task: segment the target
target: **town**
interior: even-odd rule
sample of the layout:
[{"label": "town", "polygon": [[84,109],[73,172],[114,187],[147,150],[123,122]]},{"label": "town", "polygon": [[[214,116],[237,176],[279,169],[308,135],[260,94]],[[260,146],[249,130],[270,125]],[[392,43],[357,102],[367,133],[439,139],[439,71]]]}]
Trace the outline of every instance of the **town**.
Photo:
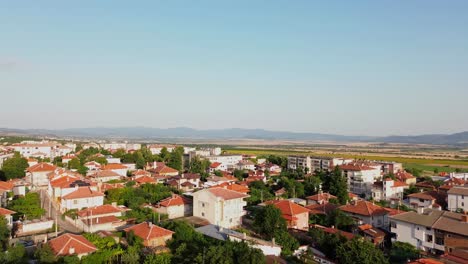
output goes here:
[{"label": "town", "polygon": [[468,173],[458,172],[436,174],[424,177],[404,168],[402,163],[386,161],[343,158],[337,157],[234,154],[227,152],[220,146],[202,146],[100,141],[94,142],[55,140],[28,140],[3,138],[3,143],[0,147],[0,247],[0,263],[22,263],[28,261],[39,263],[323,263],[468,263]]}]

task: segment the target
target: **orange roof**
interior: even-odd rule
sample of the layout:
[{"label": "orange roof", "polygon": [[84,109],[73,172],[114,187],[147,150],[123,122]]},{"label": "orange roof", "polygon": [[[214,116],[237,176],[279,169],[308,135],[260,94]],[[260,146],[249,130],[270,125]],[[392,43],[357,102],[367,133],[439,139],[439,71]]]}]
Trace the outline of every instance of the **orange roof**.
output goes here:
[{"label": "orange roof", "polygon": [[407,181],[405,180],[410,179],[415,178],[412,174],[405,171],[400,171],[402,170],[398,171],[395,175],[395,177],[402,181]]},{"label": "orange roof", "polygon": [[336,199],[337,197],[332,195],[328,193],[320,193],[316,194],[305,198],[308,200],[318,201],[323,200]]},{"label": "orange roof", "polygon": [[4,215],[3,216],[7,215],[11,215],[16,213],[17,212],[13,211],[3,208],[0,207],[0,215]]},{"label": "orange roof", "polygon": [[222,188],[211,188],[206,190],[208,191],[217,197],[221,198],[225,200],[237,199],[249,197],[246,194],[235,191]]},{"label": "orange roof", "polygon": [[178,170],[172,168],[167,166],[163,166],[165,167],[157,168],[156,171],[157,173],[161,174],[178,173]]},{"label": "orange roof", "polygon": [[28,172],[41,172],[54,171],[57,167],[53,165],[48,163],[43,163],[43,162],[32,166],[27,169]]},{"label": "orange roof", "polygon": [[174,195],[172,196],[167,198],[160,201],[159,205],[165,207],[174,206],[178,206],[186,204],[191,204],[192,202],[191,200],[182,196],[178,195]]},{"label": "orange roof", "polygon": [[431,259],[423,258],[425,259],[419,259],[408,263],[411,264],[443,264],[443,262],[441,262]]},{"label": "orange roof", "polygon": [[438,195],[437,192],[438,191],[428,191],[426,192],[414,193],[407,196],[409,197],[421,199],[428,200],[436,200]]},{"label": "orange roof", "polygon": [[83,254],[95,252],[98,249],[94,245],[81,235],[78,235],[67,233],[56,238],[51,240],[48,242],[53,252],[57,255],[62,256],[78,254]]},{"label": "orange roof", "polygon": [[82,217],[89,216],[93,216],[107,214],[111,214],[118,213],[124,211],[124,209],[108,204],[103,205],[87,208],[77,212],[78,216]]},{"label": "orange roof", "polygon": [[393,187],[404,187],[409,185],[404,182],[397,180],[395,181],[394,182]]},{"label": "orange roof", "polygon": [[135,235],[143,239],[144,240],[150,240],[156,238],[169,236],[175,233],[171,231],[160,227],[151,223],[147,222],[143,222],[143,223],[138,224],[128,228],[127,228],[123,230],[128,233],[128,232],[133,231]]},{"label": "orange roof", "polygon": [[342,205],[344,206],[339,207],[339,209],[345,212],[352,213],[365,216],[384,215],[390,213],[382,207],[379,206],[367,201],[359,200],[361,201],[356,201],[352,204]]},{"label": "orange roof", "polygon": [[132,173],[132,175],[136,176],[145,175],[150,175],[150,172],[140,169],[137,170]]},{"label": "orange roof", "polygon": [[215,162],[211,164],[210,167],[210,168],[214,169],[220,166],[222,163],[218,162]]},{"label": "orange roof", "polygon": [[123,169],[127,169],[129,168],[121,164],[117,163],[110,163],[102,167],[103,170],[114,170]]},{"label": "orange roof", "polygon": [[324,203],[322,204],[317,204],[305,206],[305,208],[309,209],[311,211],[308,213],[313,214],[318,214],[325,215],[330,213],[336,209],[339,206],[331,203]]},{"label": "orange roof", "polygon": [[109,216],[95,217],[92,218],[82,219],[82,222],[88,225],[94,225],[110,223],[122,221],[120,219],[113,215]]},{"label": "orange roof", "polygon": [[58,188],[65,188],[70,186],[70,184],[77,180],[79,180],[79,178],[73,177],[67,175],[62,177],[61,177],[54,180],[50,181],[50,185],[53,187]]},{"label": "orange roof", "polygon": [[316,224],[311,227],[318,229],[319,229],[327,233],[334,234],[338,234],[343,236],[349,240],[350,240],[354,238],[354,234],[347,232],[335,228],[325,227],[320,225],[316,225]]},{"label": "orange roof", "polygon": [[288,200],[277,200],[275,201],[268,201],[264,203],[268,204],[272,204],[276,207],[282,212],[283,216],[293,216],[299,214],[306,213],[310,212],[310,210],[306,208]]},{"label": "orange roof", "polygon": [[0,190],[12,190],[14,186],[15,185],[11,182],[0,181]]},{"label": "orange roof", "polygon": [[111,170],[100,170],[102,171],[98,171],[90,176],[98,178],[103,177],[120,177],[122,176]]},{"label": "orange roof", "polygon": [[383,208],[389,212],[390,216],[396,215],[404,213],[406,213],[406,211],[403,211],[398,209],[388,208]]},{"label": "orange roof", "polygon": [[90,187],[77,187],[79,188],[75,191],[68,194],[63,197],[63,199],[76,199],[92,197],[104,196],[104,194],[103,193],[91,190]]},{"label": "orange roof", "polygon": [[356,171],[371,170],[375,170],[375,168],[363,164],[355,163],[349,163],[351,164],[347,164],[339,166],[341,168],[339,169],[350,171]]},{"label": "orange roof", "polygon": [[146,176],[142,176],[134,180],[136,181],[136,182],[141,184],[148,183],[155,183],[156,181],[155,179],[149,176],[145,175]]},{"label": "orange roof", "polygon": [[371,226],[373,225],[367,224],[362,225],[357,227],[362,231],[374,228]]},{"label": "orange roof", "polygon": [[225,187],[229,190],[230,190],[238,192],[247,194],[250,191],[248,187],[247,186],[243,186],[238,184],[232,184]]}]

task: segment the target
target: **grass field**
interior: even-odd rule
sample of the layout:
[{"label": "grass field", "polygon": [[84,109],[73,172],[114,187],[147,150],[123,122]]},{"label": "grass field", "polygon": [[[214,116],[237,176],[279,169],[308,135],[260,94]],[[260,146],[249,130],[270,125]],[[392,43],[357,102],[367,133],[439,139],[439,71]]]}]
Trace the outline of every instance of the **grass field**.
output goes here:
[{"label": "grass field", "polygon": [[227,148],[224,149],[227,153],[234,154],[269,155],[280,155],[284,156],[291,155],[315,155],[320,156],[335,157],[359,159],[389,161],[399,162],[404,164],[408,168],[417,168],[426,171],[433,171],[436,167],[441,173],[442,171],[449,172],[454,172],[456,168],[460,168],[463,171],[468,171],[468,160],[433,159],[398,157],[371,155],[336,153],[330,154],[318,153],[303,151],[286,150],[276,149],[260,149],[238,148]]}]

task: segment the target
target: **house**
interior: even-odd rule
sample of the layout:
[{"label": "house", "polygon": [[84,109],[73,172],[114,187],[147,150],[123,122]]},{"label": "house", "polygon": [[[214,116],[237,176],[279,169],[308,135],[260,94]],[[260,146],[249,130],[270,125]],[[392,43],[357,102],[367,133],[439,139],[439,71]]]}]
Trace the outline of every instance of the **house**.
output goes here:
[{"label": "house", "polygon": [[209,188],[193,193],[193,214],[194,216],[203,218],[207,220],[212,224],[226,228],[233,228],[242,225],[242,216],[246,214],[244,207],[247,203],[243,200],[248,197],[248,195],[234,191],[221,188]]},{"label": "house", "polygon": [[372,186],[376,180],[380,179],[381,175],[380,166],[373,166],[372,164],[350,163],[341,166],[342,172],[347,178],[348,187],[349,191],[355,194],[359,195],[363,195],[370,198],[372,191]]},{"label": "house", "polygon": [[276,200],[274,201],[268,201],[263,204],[267,204],[265,205],[271,204],[280,210],[282,214],[282,217],[286,220],[288,228],[309,231],[309,209],[306,208],[288,200]]},{"label": "house", "polygon": [[331,234],[337,234],[342,236],[348,240],[354,239],[355,235],[349,232],[343,231],[338,229],[334,227],[327,227],[315,224],[313,224],[312,223],[311,228],[321,230],[326,233]]},{"label": "house", "polygon": [[448,178],[448,179],[444,181],[443,186],[442,184],[439,188],[439,191],[444,191],[446,194],[452,187],[459,186],[463,186],[468,182],[462,179],[455,178],[451,177],[453,178]]},{"label": "house", "polygon": [[328,215],[339,207],[338,205],[331,203],[324,203],[320,204],[313,204],[305,206],[305,208],[309,209],[309,215]]},{"label": "house", "polygon": [[51,164],[42,162],[28,168],[27,171],[26,177],[33,187],[37,187],[38,188],[43,187],[48,185],[48,178],[47,174],[52,172],[56,170],[58,168],[57,167]]},{"label": "house", "polygon": [[411,194],[407,196],[409,200],[410,206],[415,209],[420,208],[418,207],[429,208],[437,208],[443,206],[444,203],[445,205],[445,195],[434,190],[433,191],[429,191],[416,193]]},{"label": "house", "polygon": [[416,176],[415,178],[412,174],[407,172],[403,170],[399,170],[394,174],[396,179],[400,181],[404,182],[409,185],[414,184],[416,184]]},{"label": "house", "polygon": [[328,193],[323,193],[320,189],[319,193],[316,194],[308,197],[306,197],[307,203],[307,205],[324,204],[328,203],[330,199],[337,199],[337,197],[332,195]]},{"label": "house", "polygon": [[47,190],[50,197],[57,201],[60,201],[61,197],[62,197],[76,190],[77,186],[90,186],[90,183],[83,181],[80,178],[72,176],[66,175],[49,181],[48,188]]},{"label": "house", "polygon": [[96,170],[100,170],[102,166],[101,165],[101,164],[95,161],[89,161],[84,164],[85,167],[87,167],[89,172],[96,171]]},{"label": "house", "polygon": [[179,175],[179,171],[166,165],[164,162],[154,162],[152,163],[151,163],[149,171],[153,174],[167,177],[171,176],[175,176]]},{"label": "house", "polygon": [[379,206],[367,201],[361,200],[353,201],[349,204],[341,206],[338,209],[342,211],[357,220],[358,224],[368,224],[378,228],[389,229],[389,211],[385,210],[385,208]]},{"label": "house", "polygon": [[133,181],[135,181],[138,186],[145,184],[158,184],[158,183],[153,177],[145,175],[146,176],[142,176],[134,178],[133,177]]},{"label": "house", "polygon": [[7,222],[7,226],[11,228],[13,224],[13,214],[16,214],[16,212],[3,208],[0,207],[0,215],[4,217],[5,218]]},{"label": "house", "polygon": [[336,158],[326,157],[322,157],[314,156],[316,157],[306,156],[288,156],[288,169],[292,169],[295,170],[301,168],[308,173],[316,171],[328,171],[334,168],[333,166],[342,165],[345,160]]},{"label": "house", "polygon": [[123,206],[116,206],[116,204],[106,204],[104,205],[91,207],[89,208],[83,209],[77,212],[78,218],[78,222],[77,227],[85,232],[108,231],[113,231],[125,225],[127,221],[123,221],[118,217],[122,217],[126,211],[130,210]]},{"label": "house", "polygon": [[7,206],[7,203],[10,198],[13,191],[15,185],[11,181],[5,182],[7,181],[0,181],[0,206]]},{"label": "house", "polygon": [[406,189],[410,187],[404,182],[398,180],[394,180],[390,178],[387,178],[382,181],[378,181],[373,184],[372,189],[372,196],[373,200],[377,201],[386,200],[402,200],[405,188]]},{"label": "house", "polygon": [[222,164],[223,163],[218,162],[214,162],[210,164],[209,171],[210,173],[214,173],[216,171],[225,171],[227,170],[227,166]]},{"label": "house", "polygon": [[68,162],[75,158],[78,158],[74,155],[65,155],[67,156],[63,156],[62,159],[62,163],[67,164],[68,164]]},{"label": "house", "polygon": [[102,166],[102,168],[100,169],[105,170],[112,171],[122,176],[126,176],[127,175],[128,167],[122,164],[118,163],[109,163],[109,164]]},{"label": "house", "polygon": [[245,233],[241,233],[230,229],[220,227],[213,225],[207,225],[195,229],[196,231],[205,235],[212,238],[223,241],[230,241],[245,242],[249,247],[258,249],[262,251],[264,255],[269,256],[280,256],[282,248],[273,241],[267,241],[257,238],[249,236]]},{"label": "house", "polygon": [[448,196],[448,210],[452,211],[463,210],[463,212],[468,212],[468,185],[464,185],[466,186],[457,186],[452,188],[447,192]]},{"label": "house", "polygon": [[159,213],[168,215],[168,218],[171,219],[178,218],[186,216],[191,216],[193,213],[193,201],[183,196],[177,195],[173,195],[167,198],[160,201],[155,208],[155,211]]},{"label": "house", "polygon": [[48,243],[51,249],[56,256],[68,256],[75,255],[80,259],[84,256],[94,253],[98,249],[94,245],[81,235],[78,235],[67,233],[49,241]]},{"label": "house", "polygon": [[74,191],[69,193],[61,198],[61,211],[64,212],[68,210],[75,209],[79,210],[83,208],[98,206],[103,205],[104,198],[104,194],[100,192],[93,190],[89,185],[84,187],[75,187]]},{"label": "house", "polygon": [[213,176],[208,177],[206,180],[207,180],[203,185],[206,187],[210,187],[225,183],[233,183],[237,181],[237,178],[227,175],[221,177],[213,175]]},{"label": "house", "polygon": [[116,170],[99,170],[101,171],[97,171],[89,175],[90,178],[95,182],[107,182],[113,180],[121,180],[123,176],[115,171]]},{"label": "house", "polygon": [[276,197],[280,197],[286,194],[287,192],[285,188],[283,187],[279,189],[274,192]]},{"label": "house", "polygon": [[164,147],[165,148],[166,148],[168,152],[172,152],[176,147],[175,145],[162,145],[152,144],[154,145],[149,145],[148,148],[153,155],[159,155]]},{"label": "house", "polygon": [[236,164],[236,168],[239,170],[247,170],[254,171],[255,169],[255,163],[249,160],[241,160]]},{"label": "house", "polygon": [[377,246],[382,247],[385,239],[385,232],[368,224],[364,224],[357,227],[357,233]]},{"label": "house", "polygon": [[468,215],[434,209],[430,209],[418,208],[417,212],[408,212],[390,217],[391,223],[391,232],[396,235],[396,241],[409,243],[421,250],[439,254],[448,253],[460,256],[466,256],[466,252],[468,243]]},{"label": "house", "polygon": [[220,168],[217,170],[223,170],[234,169],[236,168],[238,163],[243,160],[242,155],[218,155],[216,156],[208,156],[204,158],[208,159],[211,163],[220,163],[222,164]]},{"label": "house", "polygon": [[181,175],[172,176],[167,182],[167,184],[172,186],[177,189],[182,190],[186,192],[191,191],[196,188],[200,187],[200,175],[195,173],[185,173]]},{"label": "house", "polygon": [[155,225],[150,222],[145,222],[138,224],[125,229],[123,230],[127,233],[132,232],[137,236],[143,239],[143,245],[147,247],[154,247],[165,246],[167,241],[171,239],[174,232]]}]

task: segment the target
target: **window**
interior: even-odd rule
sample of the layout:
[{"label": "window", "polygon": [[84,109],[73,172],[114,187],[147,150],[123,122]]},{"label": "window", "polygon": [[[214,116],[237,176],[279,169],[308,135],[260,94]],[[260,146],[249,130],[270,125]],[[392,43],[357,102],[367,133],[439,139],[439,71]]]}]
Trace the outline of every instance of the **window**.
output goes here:
[{"label": "window", "polygon": [[464,202],[462,202],[461,205],[464,206]]},{"label": "window", "polygon": [[78,200],[73,200],[73,202],[75,205],[78,204]]},{"label": "window", "polygon": [[430,227],[426,227],[426,230],[431,230],[431,228]]},{"label": "window", "polygon": [[202,203],[202,207],[205,207],[205,203]]},{"label": "window", "polygon": [[432,242],[433,240],[433,236],[431,235],[426,235],[426,242]]},{"label": "window", "polygon": [[205,215],[203,211],[201,215],[202,215],[203,218]]},{"label": "window", "polygon": [[436,237],[435,243],[438,245],[444,245],[444,238],[442,237]]},{"label": "window", "polygon": [[419,200],[422,204],[424,201],[424,199],[419,199]]}]

